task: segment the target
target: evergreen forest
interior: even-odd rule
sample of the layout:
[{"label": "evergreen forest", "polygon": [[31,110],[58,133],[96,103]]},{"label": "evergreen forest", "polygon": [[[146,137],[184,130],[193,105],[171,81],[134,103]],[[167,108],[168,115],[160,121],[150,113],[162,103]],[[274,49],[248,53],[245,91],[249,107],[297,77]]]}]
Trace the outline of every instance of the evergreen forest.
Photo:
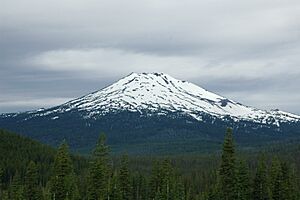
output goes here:
[{"label": "evergreen forest", "polygon": [[257,150],[240,151],[234,140],[232,129],[228,128],[224,133],[224,141],[218,152],[192,155],[153,156],[149,155],[139,156],[129,155],[125,152],[121,155],[114,155],[110,152],[110,148],[107,144],[105,135],[101,134],[96,145],[93,150],[88,156],[76,155],[69,151],[68,145],[64,140],[57,149],[4,130],[0,130],[0,200],[7,200],[300,200],[300,144],[277,144]]}]

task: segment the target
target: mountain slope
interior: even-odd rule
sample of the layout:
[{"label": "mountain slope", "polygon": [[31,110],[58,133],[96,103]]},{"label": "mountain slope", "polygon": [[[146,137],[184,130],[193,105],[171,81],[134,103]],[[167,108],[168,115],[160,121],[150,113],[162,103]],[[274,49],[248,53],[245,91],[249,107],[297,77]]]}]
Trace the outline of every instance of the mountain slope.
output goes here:
[{"label": "mountain slope", "polygon": [[[295,115],[278,110],[266,111],[247,106],[241,104],[208,91],[189,82],[178,80],[162,73],[134,73],[103,89],[53,108],[21,113],[5,114],[0,116],[0,126],[14,130],[55,145],[63,138],[70,140],[71,144],[75,149],[88,147],[96,141],[96,137],[100,131],[105,131],[108,135],[109,141],[118,149],[122,150],[121,146],[132,144],[136,146],[143,144],[161,143],[163,147],[166,141],[169,145],[173,142],[180,146],[193,143],[206,141],[206,144],[212,142],[218,142],[219,136],[223,134],[223,129],[228,126],[234,127],[239,133],[240,141],[257,141],[279,139],[297,136],[299,132],[300,116]],[[149,150],[153,149],[150,144]],[[145,149],[145,144],[141,148]]]},{"label": "mountain slope", "polygon": [[[200,121],[202,112],[222,118],[227,115],[237,120],[247,120],[266,124],[271,123],[278,125],[281,122],[293,122],[300,121],[300,116],[295,115],[277,110],[274,110],[269,112],[246,106],[210,92],[200,87],[188,82],[175,79],[165,74],[161,73],[145,74],[147,73],[139,74],[133,73],[108,87],[80,98],[71,101],[53,109],[45,110],[41,110],[31,113],[33,117],[40,116],[44,116],[52,114],[76,111],[82,111],[86,113],[82,117],[89,118],[96,118],[100,115],[104,115],[111,112],[124,111],[140,112],[142,115],[144,110],[151,113],[167,114],[167,112],[181,112],[189,115]],[[59,119],[54,116],[53,119]]]}]

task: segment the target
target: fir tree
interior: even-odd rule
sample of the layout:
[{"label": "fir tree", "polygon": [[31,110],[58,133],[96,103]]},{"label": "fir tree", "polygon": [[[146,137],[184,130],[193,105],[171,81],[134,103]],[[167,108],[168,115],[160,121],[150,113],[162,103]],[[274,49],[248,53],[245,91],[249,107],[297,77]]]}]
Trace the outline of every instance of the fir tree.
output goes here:
[{"label": "fir tree", "polygon": [[221,200],[220,195],[219,191],[220,193],[220,191],[218,186],[212,186],[209,190],[207,196],[206,195],[205,200]]},{"label": "fir tree", "polygon": [[291,172],[290,168],[287,163],[283,162],[285,163],[281,163],[281,192],[282,190],[281,196],[282,198],[280,199],[291,200],[294,198],[293,195],[296,192],[293,189],[292,181]]},{"label": "fir tree", "polygon": [[23,194],[23,187],[20,175],[17,170],[14,176],[12,182],[10,186],[9,192],[10,194],[10,198],[13,200],[22,200],[24,199]]},{"label": "fir tree", "polygon": [[171,196],[171,192],[172,184],[171,182],[172,170],[171,164],[169,160],[164,160],[161,167],[161,180],[162,178],[161,185],[161,194],[163,199],[165,200],[169,200]]},{"label": "fir tree", "polygon": [[51,181],[48,181],[46,185],[43,189],[43,194],[44,200],[50,200],[54,199],[52,196],[51,189],[52,185]]},{"label": "fir tree", "polygon": [[282,173],[281,164],[277,157],[272,160],[272,163],[270,171],[270,187],[272,198],[274,200],[278,200],[282,199],[283,190]]},{"label": "fir tree", "polygon": [[8,191],[5,191],[3,190],[1,195],[0,198],[2,200],[10,200]]},{"label": "fir tree", "polygon": [[128,167],[129,164],[128,157],[127,155],[123,155],[121,159],[121,165],[119,177],[120,189],[122,195],[122,199],[124,200],[128,200],[132,199],[131,194],[132,194],[132,190],[130,182],[130,176]]},{"label": "fir tree", "polygon": [[221,195],[224,200],[231,200],[235,199],[236,192],[235,189],[236,180],[235,165],[235,152],[232,133],[232,129],[228,128],[223,146],[223,151],[222,155],[221,166],[219,172],[219,181],[220,179],[219,187]]},{"label": "fir tree", "polygon": [[149,198],[148,185],[146,179],[142,174],[138,173],[139,174],[135,174],[132,178],[132,198],[136,200],[140,200],[147,199]]},{"label": "fir tree", "polygon": [[158,161],[154,162],[152,166],[152,170],[150,180],[150,199],[155,199],[157,197],[157,193],[161,190],[161,181],[160,166]]},{"label": "fir tree", "polygon": [[100,200],[107,199],[109,195],[109,179],[110,175],[109,164],[109,159],[108,157],[109,153],[109,149],[107,145],[105,144],[106,140],[105,135],[101,134],[97,143],[94,151],[92,156],[92,160],[90,168],[88,195],[88,199],[93,200]]},{"label": "fir tree", "polygon": [[261,157],[259,161],[258,166],[254,180],[253,190],[252,199],[255,200],[270,200],[270,192],[267,175],[267,169],[265,161],[263,157]]},{"label": "fir tree", "polygon": [[174,185],[175,183],[174,188],[172,191],[172,198],[170,199],[175,200],[185,200],[185,189],[183,183],[179,180],[175,180]]},{"label": "fir tree", "polygon": [[151,199],[160,200],[168,200],[172,198],[172,195],[176,195],[174,191],[176,186],[175,182],[177,181],[174,176],[173,169],[169,160],[164,160],[161,164],[157,162],[155,163],[153,168],[152,171],[150,182],[150,189],[151,189],[150,193],[150,197]]},{"label": "fir tree", "polygon": [[240,161],[237,168],[237,172],[236,187],[236,194],[237,200],[249,200],[250,198],[250,190],[251,190],[249,174],[249,170],[246,165],[245,163],[246,162]]},{"label": "fir tree", "polygon": [[122,194],[120,189],[119,178],[116,172],[115,172],[112,177],[112,179],[110,185],[110,200],[122,200]]},{"label": "fir tree", "polygon": [[24,194],[24,198],[27,200],[37,200],[42,199],[42,196],[41,189],[38,182],[38,170],[36,165],[32,160],[28,165],[25,177],[25,183]]},{"label": "fir tree", "polygon": [[73,168],[72,160],[71,159],[68,150],[68,145],[64,142],[58,149],[57,155],[56,155],[54,163],[54,172],[53,176],[51,180],[51,188],[52,198],[55,200],[76,199],[80,199],[79,194],[74,175]]},{"label": "fir tree", "polygon": [[134,195],[132,196],[134,196],[136,200],[140,200],[147,199],[148,195],[149,195],[147,182],[145,177],[141,174],[138,174],[135,180],[135,185],[136,183],[135,188]]},{"label": "fir tree", "polygon": [[0,165],[0,200],[1,198],[3,195],[2,196],[3,190],[3,175],[4,173],[2,168]]},{"label": "fir tree", "polygon": [[291,196],[290,199],[292,200],[296,200],[300,199],[300,193],[299,189],[296,188],[299,188],[298,184],[298,180],[299,180],[294,164],[293,166],[290,166],[290,173],[289,171],[290,177],[290,192]]}]

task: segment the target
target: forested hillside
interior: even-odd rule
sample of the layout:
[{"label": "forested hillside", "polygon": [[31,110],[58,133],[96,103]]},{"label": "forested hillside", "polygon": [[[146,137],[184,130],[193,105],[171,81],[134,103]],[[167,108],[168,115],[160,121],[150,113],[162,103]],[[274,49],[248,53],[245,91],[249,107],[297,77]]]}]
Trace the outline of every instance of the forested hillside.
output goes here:
[{"label": "forested hillside", "polygon": [[[45,145],[40,144],[40,143],[24,137],[14,134],[8,132],[0,129],[0,154],[1,166],[4,170],[2,176],[2,181],[6,182],[10,181],[12,174],[15,174],[17,171],[20,175],[24,175],[25,171],[26,171],[26,167],[29,161],[33,161],[39,165],[39,169],[40,173],[47,177],[49,176],[49,169],[52,162],[53,164],[53,160],[55,153],[55,149]],[[44,182],[42,176],[40,181]]]},{"label": "forested hillside", "polygon": [[232,130],[228,128],[223,146],[220,145],[220,153],[173,156],[169,157],[129,156],[125,153],[121,156],[111,155],[110,147],[106,145],[106,139],[104,135],[100,136],[96,146],[88,158],[70,154],[67,143],[63,142],[57,150],[26,138],[4,131],[0,131],[0,174],[1,180],[0,191],[1,199],[17,200],[21,199],[62,200],[92,199],[111,200],[255,200],[259,199],[270,200],[299,200],[300,185],[299,181],[300,163],[299,155],[300,149],[296,142],[289,144],[275,144],[264,149],[260,149],[261,153],[256,150],[246,151],[241,151],[234,145]]},{"label": "forested hillside", "polygon": [[[32,160],[35,164],[37,175],[37,181],[43,188],[47,183],[52,173],[54,158],[57,150],[47,145],[45,145],[33,140],[4,130],[0,130],[0,163],[2,199],[3,197],[3,190],[6,190],[11,184],[15,184],[14,181],[20,181],[24,183],[27,170],[27,167],[29,164]],[[81,169],[87,162],[83,157],[79,156],[72,156],[73,163],[74,165],[74,169],[80,174]],[[17,180],[13,179],[17,178]],[[8,198],[11,199],[12,197]]]}]

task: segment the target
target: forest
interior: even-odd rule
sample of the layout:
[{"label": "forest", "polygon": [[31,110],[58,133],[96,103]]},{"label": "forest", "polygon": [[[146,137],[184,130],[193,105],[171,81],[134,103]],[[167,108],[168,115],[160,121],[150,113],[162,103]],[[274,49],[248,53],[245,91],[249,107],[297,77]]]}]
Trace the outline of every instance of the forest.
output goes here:
[{"label": "forest", "polygon": [[219,152],[195,155],[159,156],[137,156],[129,155],[125,152],[121,155],[114,155],[110,152],[110,148],[107,144],[105,135],[101,134],[93,151],[89,156],[76,155],[69,151],[68,145],[65,141],[56,149],[32,140],[4,130],[0,130],[0,200],[120,200],[300,200],[300,160],[299,155],[300,149],[298,144],[283,144],[270,146],[256,151],[240,151],[234,141],[234,134],[229,127],[225,133],[224,141]]}]

